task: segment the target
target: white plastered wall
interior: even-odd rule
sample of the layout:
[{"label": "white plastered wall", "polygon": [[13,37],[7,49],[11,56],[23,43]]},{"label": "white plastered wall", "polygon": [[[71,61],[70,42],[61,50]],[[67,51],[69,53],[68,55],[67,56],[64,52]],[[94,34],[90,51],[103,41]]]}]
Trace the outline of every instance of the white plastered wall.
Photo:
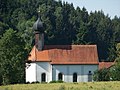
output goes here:
[{"label": "white plastered wall", "polygon": [[41,77],[42,73],[45,73],[46,75],[46,81],[44,82],[48,82],[52,81],[52,67],[50,63],[48,62],[37,62],[37,66],[36,71],[37,69],[37,76],[36,74],[37,80],[37,81],[41,82]]},{"label": "white plastered wall", "polygon": [[34,82],[36,81],[36,63],[30,63],[29,65],[31,66],[26,67],[26,82],[31,82],[29,83]]},{"label": "white plastered wall", "polygon": [[59,73],[63,73],[63,81],[68,82],[73,82],[73,73],[77,73],[77,82],[88,82],[88,74],[90,70],[92,74],[95,70],[99,69],[98,68],[98,65],[52,65],[48,62],[34,62],[36,63],[31,63],[29,68],[26,68],[26,82],[33,82],[37,81],[41,82],[41,74],[44,73],[46,74],[46,82],[49,82],[53,80],[58,80],[58,75]]},{"label": "white plastered wall", "polygon": [[58,80],[58,75],[59,73],[63,73],[63,81],[68,82],[73,82],[73,73],[77,73],[77,82],[88,82],[88,74],[90,70],[92,74],[94,71],[98,69],[98,65],[53,65],[52,68],[52,80]]}]

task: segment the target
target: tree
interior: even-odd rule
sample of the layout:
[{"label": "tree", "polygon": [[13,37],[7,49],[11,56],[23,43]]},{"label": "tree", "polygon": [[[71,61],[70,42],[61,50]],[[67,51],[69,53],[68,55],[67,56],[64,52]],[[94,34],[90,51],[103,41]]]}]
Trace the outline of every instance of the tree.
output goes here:
[{"label": "tree", "polygon": [[112,27],[114,31],[113,35],[114,39],[116,42],[120,42],[120,17],[119,19],[116,15],[112,21],[112,25],[114,25]]},{"label": "tree", "polygon": [[114,61],[116,57],[116,43],[120,42],[120,17],[115,16],[112,20],[111,18],[106,15],[105,16],[103,11],[99,11],[91,12],[89,15],[85,7],[81,8],[77,7],[76,10],[73,6],[73,4],[70,4],[66,2],[62,2],[61,0],[56,1],[56,0],[7,0],[0,0],[0,38],[2,37],[6,30],[10,28],[18,32],[19,32],[18,38],[20,35],[23,39],[25,43],[25,47],[29,53],[30,49],[31,51],[32,46],[31,44],[33,40],[33,36],[34,36],[32,28],[31,28],[33,24],[37,18],[37,10],[39,7],[41,14],[41,18],[44,23],[45,37],[45,44],[59,44],[57,45],[64,44],[96,44],[97,46],[99,59],[100,61],[104,59],[106,61]]},{"label": "tree", "polygon": [[6,23],[0,22],[0,35],[1,37],[7,28],[8,30],[8,25],[4,24]]},{"label": "tree", "polygon": [[18,33],[11,29],[8,30],[4,33],[2,38],[0,40],[0,77],[2,80],[2,84],[9,84],[20,83],[24,83],[25,77],[25,60],[27,55],[26,52],[25,48],[25,44],[21,37],[20,37]]},{"label": "tree", "polygon": [[97,69],[94,73],[93,78],[94,81],[109,81],[110,79],[109,69],[105,68],[102,69],[98,70]]},{"label": "tree", "polygon": [[32,19],[25,21],[25,20],[18,23],[17,27],[19,31],[20,36],[22,37],[25,43],[25,47],[29,53],[30,49],[31,51],[32,45],[34,42],[33,43],[34,37],[34,32],[32,28],[34,21],[33,22],[34,18],[34,16]]},{"label": "tree", "polygon": [[115,61],[116,61],[114,67],[113,65],[110,69],[110,76],[111,80],[115,80],[113,81],[119,80],[120,82],[120,76],[119,78],[120,70],[120,44],[119,42],[116,46],[117,52],[117,57]]},{"label": "tree", "polygon": [[[110,80],[115,81],[120,81],[120,76],[119,78],[120,72],[120,62],[118,63],[117,63],[113,66],[110,68]],[[119,59],[120,61],[120,58]]]}]

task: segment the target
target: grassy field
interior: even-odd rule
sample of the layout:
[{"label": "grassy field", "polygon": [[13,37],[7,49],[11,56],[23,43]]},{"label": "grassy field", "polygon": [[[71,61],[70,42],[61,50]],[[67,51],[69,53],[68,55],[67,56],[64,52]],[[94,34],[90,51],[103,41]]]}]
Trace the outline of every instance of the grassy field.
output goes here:
[{"label": "grassy field", "polygon": [[116,81],[118,82],[90,82],[84,83],[86,82],[80,83],[55,83],[41,84],[18,84],[14,85],[0,86],[0,90],[120,90],[120,82]]}]

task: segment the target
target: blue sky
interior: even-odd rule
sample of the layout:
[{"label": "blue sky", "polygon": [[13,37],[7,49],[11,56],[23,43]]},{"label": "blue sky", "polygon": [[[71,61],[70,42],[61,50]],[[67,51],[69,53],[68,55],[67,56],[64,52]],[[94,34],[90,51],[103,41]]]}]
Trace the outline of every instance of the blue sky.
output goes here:
[{"label": "blue sky", "polygon": [[119,18],[120,16],[120,0],[61,0],[63,1],[67,1],[69,3],[73,3],[73,4],[76,8],[78,5],[81,9],[83,6],[87,9],[88,12],[93,11],[93,13],[96,9],[96,11],[101,10],[103,11],[106,16],[108,13],[109,17],[113,18],[116,14]]}]

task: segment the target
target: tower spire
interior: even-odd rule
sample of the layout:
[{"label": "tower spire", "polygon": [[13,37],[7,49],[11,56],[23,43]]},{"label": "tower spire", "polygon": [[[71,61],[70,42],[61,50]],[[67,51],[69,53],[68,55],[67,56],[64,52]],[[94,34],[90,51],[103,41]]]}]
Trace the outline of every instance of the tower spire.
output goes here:
[{"label": "tower spire", "polygon": [[38,12],[38,18],[36,22],[35,22],[33,26],[33,30],[35,31],[35,45],[38,50],[43,50],[44,44],[44,35],[43,24],[41,20],[40,13],[40,9]]}]

